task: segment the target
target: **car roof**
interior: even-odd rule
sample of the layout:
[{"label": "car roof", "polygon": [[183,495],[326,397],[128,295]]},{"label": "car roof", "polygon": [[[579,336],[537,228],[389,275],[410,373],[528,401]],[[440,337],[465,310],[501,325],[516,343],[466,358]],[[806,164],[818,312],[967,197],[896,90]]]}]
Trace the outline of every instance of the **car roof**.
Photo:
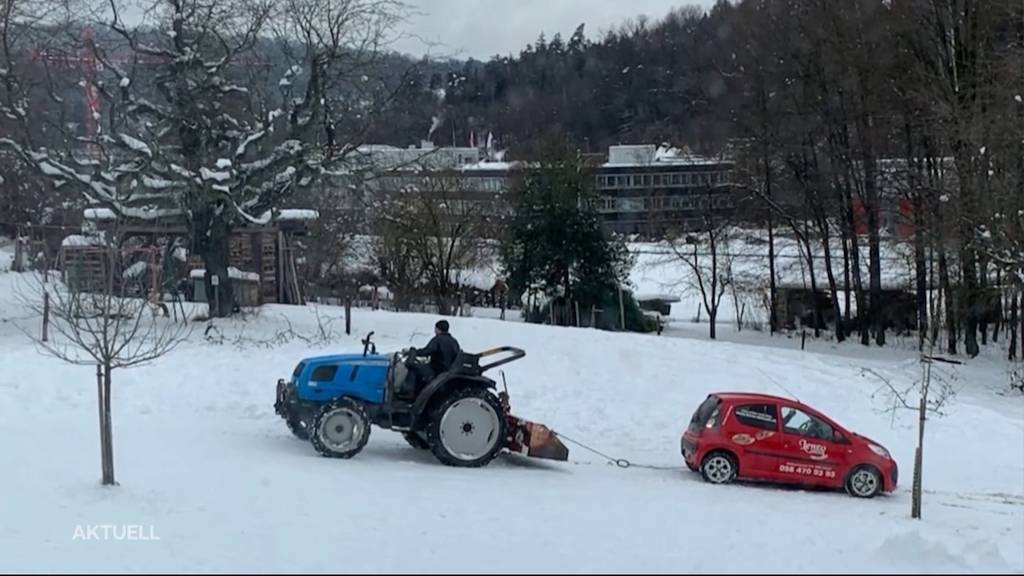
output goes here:
[{"label": "car roof", "polygon": [[733,392],[711,393],[725,402],[754,402],[758,401],[765,402],[767,401],[798,406],[822,417],[830,423],[842,429],[849,431],[849,430],[819,410],[796,399],[761,393]]},{"label": "car roof", "polygon": [[802,405],[802,403],[795,399],[760,393],[736,392],[722,392],[711,394],[725,401],[751,401],[755,400],[779,402],[783,402]]}]

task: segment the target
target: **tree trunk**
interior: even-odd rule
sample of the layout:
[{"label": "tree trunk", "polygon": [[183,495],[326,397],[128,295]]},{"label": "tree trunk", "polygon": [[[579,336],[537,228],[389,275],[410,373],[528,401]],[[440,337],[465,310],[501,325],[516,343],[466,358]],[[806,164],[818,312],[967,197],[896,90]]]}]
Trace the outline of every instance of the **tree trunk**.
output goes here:
[{"label": "tree trunk", "polygon": [[963,305],[961,309],[964,315],[964,328],[965,352],[972,357],[977,356],[980,351],[977,339],[978,323],[977,311],[978,307],[977,299],[978,295],[976,257],[975,251],[968,246],[964,246],[961,251],[962,276],[963,286],[962,284]]},{"label": "tree trunk", "polygon": [[[230,263],[230,228],[228,224],[222,217],[213,216],[205,226],[206,234],[198,234],[196,239],[198,255],[202,258],[206,269],[205,280],[205,288],[211,317],[228,317],[234,312],[234,302],[233,283],[228,271]],[[217,276],[217,285],[214,286],[213,276]]]},{"label": "tree trunk", "polygon": [[837,283],[835,277],[832,267],[832,260],[830,246],[830,234],[828,222],[822,209],[818,219],[819,228],[823,250],[824,260],[832,303],[833,312],[835,319],[835,331],[837,342],[843,342],[846,338],[840,308]]},{"label": "tree trunk", "polygon": [[351,335],[351,326],[352,304],[352,296],[347,290],[346,293],[344,302],[345,312],[345,325],[346,335]]},{"label": "tree trunk", "polygon": [[[709,335],[710,339],[716,339],[716,322],[719,302],[718,297],[718,287],[719,279],[718,270],[717,247],[716,240],[712,225],[709,220],[708,224],[709,236],[709,242],[712,260],[711,277],[711,302],[708,310],[709,318]],[[710,212],[712,208],[709,189],[708,205],[707,210]],[[696,248],[694,258],[697,263]]]},{"label": "tree trunk", "polygon": [[915,190],[913,194],[914,246],[917,313],[917,326],[919,341],[919,351],[923,351],[928,330],[927,268],[926,264],[925,241],[924,236],[925,232],[924,205],[920,191]]},{"label": "tree trunk", "polygon": [[804,229],[803,242],[807,260],[811,291],[810,302],[814,327],[814,334],[815,338],[820,338],[820,333],[821,319],[819,307],[817,305],[817,283],[814,265],[813,249],[810,241],[808,224],[805,218],[804,225]]},{"label": "tree trunk", "polygon": [[946,314],[947,342],[947,353],[953,355],[957,354],[956,308],[951,285],[946,252],[944,247],[940,245],[939,252],[939,280]]},{"label": "tree trunk", "polygon": [[1017,356],[1016,348],[1017,344],[1018,332],[1017,319],[1018,321],[1018,312],[1017,295],[1011,292],[1010,297],[1010,311],[1009,330],[1010,334],[1009,339],[1008,360],[1015,360]]},{"label": "tree trunk", "polygon": [[618,291],[619,306],[620,316],[620,328],[623,332],[626,330],[625,319],[624,306],[623,291],[621,286],[619,286]]},{"label": "tree trunk", "polygon": [[840,230],[842,243],[844,286],[844,311],[842,319],[845,329],[851,325],[851,287],[850,254],[847,235],[845,226],[840,226]]},{"label": "tree trunk", "polygon": [[870,207],[867,212],[869,239],[869,277],[870,287],[869,306],[872,328],[875,333],[875,340],[877,345],[884,346],[885,342],[885,328],[883,314],[881,294],[880,238],[878,215],[876,211],[877,199],[870,203]]},{"label": "tree trunk", "polygon": [[935,288],[937,284],[935,266],[934,245],[933,241],[930,241],[928,260],[929,285],[931,288],[929,291],[929,312],[932,320],[930,324],[931,333],[930,338],[930,343],[933,348],[938,343],[940,324],[940,306],[941,298],[937,296]]},{"label": "tree trunk", "polygon": [[108,445],[106,441],[105,412],[105,392],[103,368],[102,364],[97,363],[96,368],[97,402],[97,409],[99,429],[99,437],[101,453],[101,481],[106,485],[107,475],[107,463],[109,459],[108,450]]},{"label": "tree trunk", "polygon": [[[917,325],[919,344],[919,351],[923,351],[928,330],[928,302],[926,257],[922,231],[923,220],[915,224],[914,240],[916,285]],[[917,212],[919,203],[915,201],[915,213]]]},{"label": "tree trunk", "polygon": [[776,311],[777,290],[776,279],[777,275],[776,270],[773,219],[769,210],[768,222],[769,258],[769,296],[770,300],[769,313],[770,334],[773,335],[778,331],[778,321]]},{"label": "tree trunk", "polygon": [[861,145],[861,158],[864,174],[864,189],[863,202],[868,228],[869,258],[869,314],[871,329],[874,333],[876,344],[882,347],[885,343],[885,332],[881,296],[880,233],[879,211],[880,205],[877,176],[877,163],[872,140],[873,118],[869,112],[864,117],[858,118],[858,129]]},{"label": "tree trunk", "polygon": [[999,338],[1000,328],[1003,322],[1004,314],[1003,314],[1006,291],[1001,288],[1002,284],[1002,270],[997,268],[996,286],[999,287],[998,295],[996,299],[996,313],[992,336],[992,340],[993,344],[998,343]]},{"label": "tree trunk", "polygon": [[114,470],[111,409],[111,366],[97,364],[97,371],[98,399],[100,430],[102,485],[107,486],[116,485]]},{"label": "tree trunk", "polygon": [[[776,281],[777,277],[775,255],[773,210],[769,209],[767,218],[768,238],[769,278],[769,296],[770,300],[769,315],[770,334],[774,335],[778,330],[778,321],[776,313],[776,306],[777,290]],[[765,193],[768,199],[772,201],[772,173],[766,138],[765,140],[762,157],[765,173]]]},{"label": "tree trunk", "polygon": [[980,345],[987,345],[988,341],[988,319],[991,301],[988,288],[988,262],[986,257],[982,256],[979,259],[979,291],[980,301],[977,305],[979,325],[979,331],[981,339]]},{"label": "tree trunk", "polygon": [[851,243],[850,247],[851,263],[857,313],[857,323],[860,334],[861,344],[865,346],[870,344],[869,332],[866,321],[867,308],[864,299],[864,294],[860,263],[860,251],[851,194],[851,185],[847,178],[844,187],[844,204],[847,228]]}]

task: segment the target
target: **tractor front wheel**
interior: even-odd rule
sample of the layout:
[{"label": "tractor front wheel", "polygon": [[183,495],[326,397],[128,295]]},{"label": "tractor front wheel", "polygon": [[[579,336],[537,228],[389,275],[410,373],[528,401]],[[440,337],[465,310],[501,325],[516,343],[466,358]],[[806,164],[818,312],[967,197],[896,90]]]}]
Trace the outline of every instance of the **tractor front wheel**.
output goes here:
[{"label": "tractor front wheel", "polygon": [[500,401],[489,391],[482,388],[456,388],[443,400],[432,413],[427,429],[427,440],[431,450],[437,459],[447,465],[459,467],[482,467],[490,462],[504,446],[506,438],[506,419]]},{"label": "tractor front wheel", "polygon": [[290,416],[285,419],[287,426],[295,437],[301,440],[309,440],[310,436],[309,434],[308,423],[297,416]]},{"label": "tractor front wheel", "polygon": [[370,434],[370,421],[361,402],[350,398],[341,398],[323,407],[316,416],[310,435],[313,446],[323,456],[335,458],[351,458],[363,449],[367,442]]}]

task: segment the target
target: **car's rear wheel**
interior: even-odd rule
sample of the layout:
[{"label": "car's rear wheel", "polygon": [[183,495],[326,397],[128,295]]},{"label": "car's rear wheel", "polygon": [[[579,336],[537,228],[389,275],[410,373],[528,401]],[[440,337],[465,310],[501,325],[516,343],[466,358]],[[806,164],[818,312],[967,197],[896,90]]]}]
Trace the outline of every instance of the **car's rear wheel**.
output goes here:
[{"label": "car's rear wheel", "polygon": [[878,470],[872,466],[865,465],[855,468],[847,478],[846,487],[847,492],[855,497],[862,498],[871,498],[877,495],[882,489],[882,477]]},{"label": "car's rear wheel", "polygon": [[700,467],[700,471],[705,481],[714,484],[726,484],[730,483],[736,479],[738,472],[738,465],[735,457],[728,453],[721,451],[717,451],[709,454],[705,457]]}]

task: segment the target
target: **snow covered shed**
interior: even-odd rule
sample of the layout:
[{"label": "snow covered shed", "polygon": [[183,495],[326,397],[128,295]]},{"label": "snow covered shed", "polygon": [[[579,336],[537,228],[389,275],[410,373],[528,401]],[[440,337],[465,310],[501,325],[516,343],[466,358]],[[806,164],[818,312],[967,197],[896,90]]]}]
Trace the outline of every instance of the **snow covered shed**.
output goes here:
[{"label": "snow covered shed", "polygon": [[[139,260],[138,253],[154,254],[146,257],[153,277],[148,280],[149,289],[181,293],[188,299],[202,301],[206,289],[196,290],[195,273],[204,269],[202,260],[187,249],[189,234],[188,224],[180,213],[169,213],[158,217],[136,218],[119,218],[108,208],[89,208],[84,213],[86,226],[98,234],[106,234],[122,262],[109,264],[109,251],[81,241],[79,235],[68,236],[61,248],[61,260],[65,269],[69,263],[74,263],[76,280],[88,286],[96,284],[110,265],[127,270]],[[295,239],[307,235],[310,222],[319,216],[315,210],[287,209],[264,214],[259,220],[264,223],[233,228],[229,243],[229,260],[240,306],[254,306],[266,303],[305,304],[305,299],[295,266],[301,246]]]}]

